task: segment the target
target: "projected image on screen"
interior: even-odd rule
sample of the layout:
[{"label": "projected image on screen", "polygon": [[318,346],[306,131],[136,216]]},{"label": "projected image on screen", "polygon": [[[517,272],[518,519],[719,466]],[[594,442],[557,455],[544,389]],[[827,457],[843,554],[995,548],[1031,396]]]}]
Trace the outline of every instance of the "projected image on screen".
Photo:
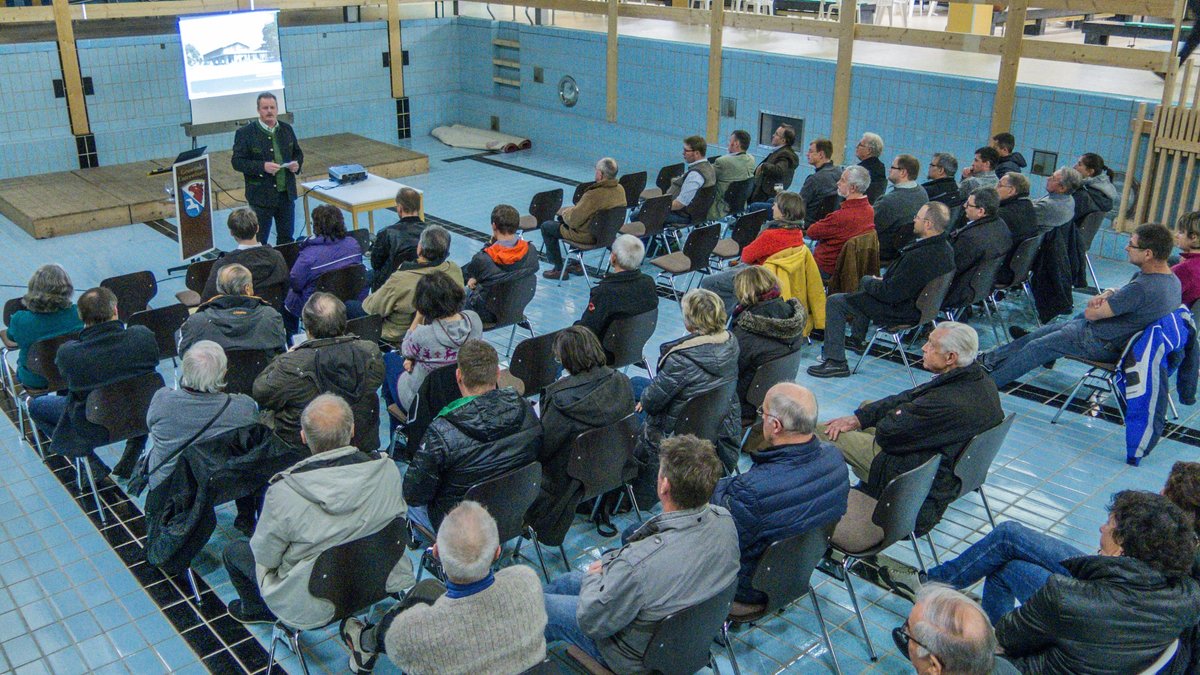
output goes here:
[{"label": "projected image on screen", "polygon": [[188,96],[192,102],[193,124],[248,118],[254,115],[253,97],[264,91],[276,92],[283,113],[282,91],[284,86],[276,10],[179,18],[179,31],[182,44]]}]

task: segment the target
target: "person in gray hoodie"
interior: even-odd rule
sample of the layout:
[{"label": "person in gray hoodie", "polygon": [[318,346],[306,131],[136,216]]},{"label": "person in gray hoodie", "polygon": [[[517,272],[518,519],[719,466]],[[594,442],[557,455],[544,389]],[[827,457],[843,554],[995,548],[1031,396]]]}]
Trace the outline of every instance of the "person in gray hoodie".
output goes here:
[{"label": "person in gray hoodie", "polygon": [[[346,401],[330,393],[317,396],[304,410],[301,419],[301,437],[313,455],[271,478],[257,528],[249,542],[238,540],[227,545],[223,553],[224,564],[239,598],[229,603],[229,614],[241,623],[271,623],[277,618],[292,628],[304,630],[322,627],[334,619],[334,604],[310,595],[309,583],[314,563],[321,553],[342,544],[374,534],[408,511],[402,495],[402,480],[396,464],[384,454],[363,452],[349,444],[354,430],[354,416]],[[402,555],[387,578],[386,589],[393,593],[410,587],[415,583],[411,561]]]},{"label": "person in gray hoodie", "polygon": [[393,352],[385,357],[385,362],[397,358],[403,358],[403,368],[395,382],[395,402],[406,412],[428,374],[440,367],[456,363],[459,349],[468,339],[482,337],[482,320],[475,311],[461,309],[464,301],[464,289],[445,272],[436,271],[420,278],[414,292],[414,319],[404,336],[399,354]]}]

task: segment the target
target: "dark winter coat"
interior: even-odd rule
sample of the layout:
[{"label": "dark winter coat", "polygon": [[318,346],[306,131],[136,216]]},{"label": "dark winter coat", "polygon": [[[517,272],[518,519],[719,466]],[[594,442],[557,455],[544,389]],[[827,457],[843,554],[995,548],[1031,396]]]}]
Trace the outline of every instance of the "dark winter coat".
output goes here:
[{"label": "dark winter coat", "polygon": [[1076,280],[1073,275],[1070,253],[1078,247],[1078,229],[1073,223],[1069,222],[1047,231],[1034,262],[1030,283],[1034,303],[1041,323],[1047,323],[1057,316],[1070,313],[1074,310],[1073,284]]},{"label": "dark winter coat", "polygon": [[253,296],[235,295],[219,295],[199,306],[180,328],[178,350],[181,355],[199,340],[210,340],[216,342],[227,352],[242,350],[267,350],[282,351],[286,346],[287,335],[280,313],[261,299]]},{"label": "dark winter coat", "polygon": [[952,176],[948,176],[943,178],[931,180],[921,185],[926,191],[930,201],[934,201],[942,203],[951,208],[962,204],[962,200],[959,195],[958,184]]},{"label": "dark winter coat", "polygon": [[878,325],[887,326],[900,324],[911,325],[920,319],[920,312],[915,302],[927,284],[937,277],[954,270],[954,253],[945,234],[939,234],[934,236],[916,240],[900,250],[898,258],[885,270],[882,279],[867,278],[861,281],[858,292],[849,294],[846,299],[853,310],[866,316]]},{"label": "dark winter coat", "polygon": [[954,253],[954,261],[956,273],[942,307],[953,308],[965,306],[977,295],[972,283],[976,270],[982,265],[994,259],[1007,256],[1012,247],[1012,238],[1006,224],[998,216],[986,216],[951,232],[949,237]]},{"label": "dark winter coat", "polygon": [[1021,171],[1027,164],[1026,160],[1020,152],[1013,152],[1007,157],[1001,158],[997,163],[994,170],[999,179],[1008,173],[1021,173]]},{"label": "dark winter coat", "polygon": [[419,238],[426,224],[416,216],[402,217],[398,222],[379,231],[370,249],[370,260],[373,273],[371,288],[372,292],[379,289],[402,263],[416,261]]},{"label": "dark winter coat", "polygon": [[870,183],[865,193],[868,200],[872,205],[884,193],[888,185],[887,174],[887,169],[878,157],[869,157],[860,162],[859,166],[867,170],[870,176]]},{"label": "dark winter coat", "polygon": [[582,316],[576,323],[588,328],[602,341],[612,321],[618,318],[633,316],[658,308],[658,298],[654,279],[638,270],[610,272],[591,288],[589,302]]},{"label": "dark winter coat", "polygon": [[769,153],[754,171],[756,176],[753,191],[747,203],[766,201],[775,197],[775,184],[783,184],[786,191],[790,186],[799,163],[799,159],[794,149],[788,145],[784,145]]},{"label": "dark winter coat", "polygon": [[245,249],[237,249],[222,254],[213,266],[201,295],[202,301],[207,301],[218,295],[216,283],[221,268],[234,263],[241,264],[251,272],[253,286],[256,293],[260,293],[265,289],[275,286],[282,286],[288,282],[289,269],[281,253],[266,244]]},{"label": "dark winter coat", "polygon": [[807,320],[807,312],[798,299],[775,298],[750,307],[736,314],[731,331],[737,340],[739,350],[737,392],[742,419],[753,418],[756,409],[746,401],[747,393],[758,368],[767,362],[793,353],[802,347],[804,339],[803,331]]},{"label": "dark winter coat", "polygon": [[[265,163],[275,159],[272,140],[258,120],[243,125],[235,133],[231,158],[232,168],[245,176],[245,199],[250,205],[269,206],[276,202],[277,177],[265,172]],[[282,161],[278,164],[287,164],[293,161],[298,162],[302,171],[305,156],[299,145],[293,128],[285,122],[278,121],[275,132],[281,149]],[[297,196],[296,177],[300,170],[295,172],[285,169],[279,169],[286,173],[285,186],[288,199],[295,200]]]}]

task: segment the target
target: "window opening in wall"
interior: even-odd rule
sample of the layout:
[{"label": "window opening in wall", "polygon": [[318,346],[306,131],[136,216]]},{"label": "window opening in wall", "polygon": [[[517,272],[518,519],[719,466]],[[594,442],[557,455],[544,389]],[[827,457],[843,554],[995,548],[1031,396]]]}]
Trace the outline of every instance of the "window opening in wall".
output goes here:
[{"label": "window opening in wall", "polygon": [[760,111],[758,145],[765,147],[772,146],[771,138],[776,128],[781,124],[789,124],[794,128],[796,136],[792,146],[800,155],[805,147],[804,139],[804,119],[766,111]]}]

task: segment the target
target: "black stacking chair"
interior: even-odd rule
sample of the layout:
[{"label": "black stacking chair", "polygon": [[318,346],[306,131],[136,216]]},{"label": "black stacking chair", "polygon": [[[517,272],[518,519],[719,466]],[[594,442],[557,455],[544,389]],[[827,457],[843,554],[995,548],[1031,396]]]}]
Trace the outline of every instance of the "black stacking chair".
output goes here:
[{"label": "black stacking chair", "polygon": [[642,171],[625,174],[619,177],[619,183],[624,190],[626,198],[626,207],[631,209],[638,205],[639,201],[647,183],[647,172]]},{"label": "black stacking chair", "polygon": [[[68,385],[54,361],[60,347],[68,342],[79,339],[79,332],[40,340],[30,345],[26,365],[30,371],[43,377],[47,382],[46,388],[36,392],[27,388],[24,395],[17,398],[19,422],[23,430],[23,420],[29,416],[28,403],[30,397],[46,393],[66,390]],[[36,449],[41,457],[45,458],[45,452],[42,444],[41,435],[30,417]]]},{"label": "black stacking chair", "polygon": [[[709,259],[720,237],[720,225],[714,224],[696,228],[690,232],[683,246],[682,250],[655,258],[649,263],[661,270],[655,278],[666,277],[673,295],[678,301],[679,292],[674,283],[675,277],[695,272],[703,273],[708,269]],[[691,280],[685,289],[685,293],[691,285]]]},{"label": "black stacking chair", "polygon": [[284,282],[259,288],[255,288],[255,294],[267,304],[282,313],[287,289],[287,284]]},{"label": "black stacking chair", "polygon": [[[747,403],[757,408],[763,404],[767,390],[779,383],[789,381],[794,381],[798,373],[803,354],[801,348],[793,352],[764,363],[756,370],[746,394]],[[752,432],[756,429],[761,429],[762,419],[754,420],[745,430],[738,449],[743,448]]]},{"label": "black stacking chair", "polygon": [[225,391],[231,394],[240,393],[248,395],[252,395],[253,382],[277,354],[277,350],[232,350],[225,352],[228,360]]},{"label": "black stacking chair", "polygon": [[[0,365],[2,369],[3,383],[8,394],[13,400],[17,400],[15,367],[10,367],[7,360],[9,353],[17,351],[15,347],[10,348],[7,344],[0,342]],[[5,336],[7,336],[7,326],[10,325],[12,316],[18,311],[24,310],[23,297],[18,297],[7,300],[3,306],[2,319],[5,327]]]},{"label": "black stacking chair", "polygon": [[736,395],[736,381],[730,381],[688,400],[680,414],[675,421],[674,435],[690,434],[713,443],[714,447],[717,446],[720,427],[727,415],[731,399]]},{"label": "black stacking chair", "polygon": [[319,292],[325,292],[333,294],[344,302],[357,299],[362,290],[367,287],[366,270],[362,264],[356,264],[323,273],[318,277],[315,290]]},{"label": "black stacking chair", "polygon": [[663,195],[668,191],[671,181],[684,173],[685,166],[682,162],[662,167],[656,177],[655,186],[644,190],[641,195],[642,199],[646,200]]},{"label": "black stacking chair", "polygon": [[965,304],[959,307],[943,307],[943,311],[953,320],[959,320],[966,308],[976,305],[981,305],[990,322],[997,345],[1001,344],[1001,338],[997,327],[996,316],[990,305],[990,301],[1000,269],[1004,266],[1006,261],[1005,256],[999,256],[979,262],[972,270],[968,270],[963,274],[971,274],[970,287],[973,293],[972,298]]},{"label": "black stacking chair", "polygon": [[347,232],[347,235],[353,238],[359,243],[361,251],[365,255],[370,251],[371,235],[369,229],[359,228],[357,229],[352,229]]},{"label": "black stacking chair", "polygon": [[298,257],[303,241],[294,241],[274,247],[282,255],[289,270],[293,268]]},{"label": "black stacking chair", "polygon": [[510,361],[508,373],[520,383],[519,391],[524,397],[539,396],[543,389],[558,380],[559,365],[553,353],[553,345],[560,331],[549,333],[524,340],[516,346]]},{"label": "black stacking chair", "polygon": [[[108,433],[108,442],[112,443],[147,435],[146,414],[155,393],[166,385],[157,371],[125,380],[90,391],[86,400],[86,420],[105,428]],[[77,488],[83,493],[82,476],[85,471],[102,525],[107,522],[98,492],[93,472],[86,456],[81,454],[72,458],[76,469]]]},{"label": "black stacking chair", "polygon": [[[954,475],[960,480],[960,488],[956,500],[971,492],[978,492],[991,526],[995,529],[995,520],[983,489],[991,466],[1001,450],[1003,443],[1015,420],[1015,413],[1010,413],[999,425],[981,433],[972,438],[957,459],[954,468]],[[930,540],[930,546],[934,551],[935,562],[937,562],[936,552]]]},{"label": "black stacking chair", "polygon": [[[1043,232],[1018,243],[1007,263],[1008,269],[1011,275],[1011,280],[1008,284],[996,283],[990,299],[993,305],[998,308],[999,293],[1013,291],[1018,288],[1022,289],[1028,302],[1032,305],[1032,295],[1029,284],[1032,273],[1032,267],[1045,235]],[[1037,314],[1035,307],[1034,315],[1036,320]]]},{"label": "black stacking chair", "polygon": [[920,312],[919,320],[914,325],[900,324],[877,327],[852,371],[854,374],[867,357],[876,340],[882,335],[894,342],[894,348],[900,355],[911,380],[915,386],[917,382],[910,366],[903,342],[906,334],[919,334],[921,327],[927,324],[936,324],[936,317],[952,282],[955,272],[951,270],[929,282],[916,301],[916,305]]},{"label": "black stacking chair", "polygon": [[729,239],[719,239],[711,255],[719,261],[726,261],[740,257],[741,250],[754,241],[771,215],[770,210],[760,210],[740,215],[734,224]]},{"label": "black stacking chair", "polygon": [[154,334],[158,347],[160,360],[168,358],[172,360],[173,369],[177,367],[178,345],[176,338],[176,333],[189,316],[188,307],[180,302],[166,307],[144,310],[130,316],[127,322],[129,326],[140,325],[149,328]]},{"label": "black stacking chair", "polygon": [[1085,262],[1094,285],[1098,293],[1101,288],[1089,255],[1090,248],[1107,214],[1103,211],[1096,211],[1083,217],[1078,226],[1078,231],[1080,246],[1085,254]]},{"label": "black stacking chair", "polygon": [[728,214],[736,217],[742,215],[746,207],[748,199],[753,190],[753,187],[756,179],[753,177],[743,180],[734,182],[727,187],[725,192],[722,196],[728,209]]},{"label": "black stacking chair", "polygon": [[188,307],[195,307],[201,304],[204,287],[218,258],[200,260],[189,265],[186,271],[185,282],[186,289],[175,294],[178,301]]},{"label": "black stacking chair", "polygon": [[572,204],[576,204],[581,200],[582,196],[589,188],[595,184],[595,181],[586,181],[578,184],[573,192]]},{"label": "black stacking chair", "polygon": [[402,427],[408,442],[402,455],[397,457],[395,445],[396,438],[394,433],[392,440],[392,455],[398,460],[407,462],[411,460],[413,454],[422,442],[424,434],[439,412],[447,405],[461,396],[456,379],[456,364],[450,364],[441,367],[430,373],[421,384],[416,397],[410,406],[408,418],[401,427],[397,427],[398,432]]},{"label": "black stacking chair", "polygon": [[638,220],[623,224],[619,233],[629,234],[643,240],[646,244],[648,253],[652,244],[659,243],[665,251],[668,247],[664,236],[665,220],[670,212],[670,207],[673,200],[670,196],[663,195],[648,199],[644,203]]},{"label": "black stacking chair", "polygon": [[530,203],[527,215],[520,216],[519,229],[523,232],[536,230],[541,223],[553,220],[562,206],[564,192],[562,188],[536,193]]},{"label": "black stacking chair", "polygon": [[535,294],[537,283],[537,274],[527,276],[494,285],[487,289],[488,294],[485,300],[485,308],[496,320],[483,326],[484,332],[511,326],[510,338],[505,353],[510,354],[517,326],[529,331],[531,337],[535,336],[531,324],[524,313]]},{"label": "black stacking chair", "polygon": [[348,320],[346,328],[346,333],[356,335],[360,338],[377,344],[381,344],[382,336],[383,317],[378,315],[368,314],[369,315]]},{"label": "black stacking chair", "polygon": [[602,340],[602,346],[609,358],[609,366],[615,369],[621,369],[631,365],[640,365],[649,371],[649,367],[645,364],[643,353],[644,347],[652,336],[657,327],[658,308],[637,315],[618,317],[610,323]]},{"label": "black stacking chair", "polygon": [[151,271],[141,271],[108,278],[101,281],[99,285],[110,290],[116,295],[118,302],[118,318],[122,321],[126,321],[130,315],[146,309],[149,303],[157,293],[157,283]]},{"label": "black stacking chair", "polygon": [[566,274],[567,262],[571,256],[575,256],[583,270],[583,275],[590,288],[592,283],[583,259],[584,253],[596,250],[609,249],[622,229],[625,222],[626,210],[624,206],[620,206],[602,210],[596,213],[589,222],[589,227],[595,243],[587,244],[565,240],[561,240],[567,249],[564,257],[564,265],[559,279],[560,285]]}]

